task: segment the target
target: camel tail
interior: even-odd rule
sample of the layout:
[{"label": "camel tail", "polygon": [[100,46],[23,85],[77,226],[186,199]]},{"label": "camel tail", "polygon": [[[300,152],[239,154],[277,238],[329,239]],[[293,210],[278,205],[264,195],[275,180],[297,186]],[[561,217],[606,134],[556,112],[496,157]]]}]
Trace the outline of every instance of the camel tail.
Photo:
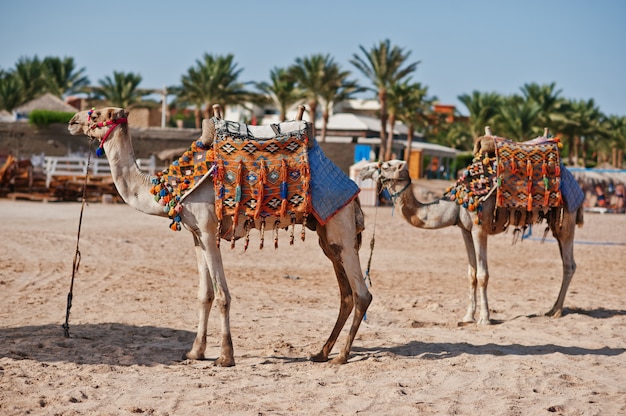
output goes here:
[{"label": "camel tail", "polygon": [[577,210],[576,217],[576,224],[580,227],[582,227],[584,223],[584,211],[583,204],[581,204]]}]

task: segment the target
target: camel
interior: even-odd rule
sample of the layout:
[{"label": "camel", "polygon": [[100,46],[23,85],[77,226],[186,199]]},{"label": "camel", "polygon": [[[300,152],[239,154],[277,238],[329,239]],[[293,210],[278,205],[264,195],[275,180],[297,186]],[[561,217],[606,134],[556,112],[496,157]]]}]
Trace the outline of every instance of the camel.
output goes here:
[{"label": "camel", "polygon": [[[392,160],[383,163],[374,162],[365,166],[360,174],[363,179],[371,179],[381,184],[391,195],[395,207],[408,223],[416,227],[426,229],[438,229],[451,226],[458,226],[461,230],[468,258],[469,298],[470,302],[462,322],[467,323],[475,323],[476,299],[477,291],[480,298],[480,312],[477,324],[491,324],[487,294],[489,275],[487,257],[487,236],[498,234],[505,231],[509,222],[515,226],[519,225],[510,220],[509,212],[500,211],[494,214],[494,208],[496,204],[496,193],[491,193],[482,203],[482,219],[477,226],[477,212],[465,208],[454,201],[444,198],[428,203],[420,203],[414,195],[406,161]],[[563,266],[563,274],[561,286],[556,302],[546,315],[557,318],[562,315],[565,296],[576,268],[573,253],[575,225],[582,225],[582,205],[573,213],[564,208],[561,222],[555,212],[549,212],[546,219],[552,234],[558,242]]]},{"label": "camel", "polygon": [[[182,226],[192,233],[199,276],[198,294],[199,308],[199,318],[196,337],[190,350],[184,355],[183,359],[201,360],[205,358],[207,328],[210,310],[215,300],[221,319],[221,341],[220,354],[213,364],[226,367],[235,365],[229,314],[231,300],[224,270],[220,248],[216,241],[218,219],[215,210],[215,194],[213,182],[210,178],[200,183],[181,203],[183,208],[180,214]],[[317,231],[320,246],[333,265],[340,291],[340,304],[338,317],[329,337],[318,353],[308,357],[315,362],[327,362],[331,351],[350,314],[354,311],[353,320],[345,343],[337,356],[329,361],[334,364],[347,363],[354,339],[372,298],[363,278],[358,251],[360,247],[363,227],[363,214],[357,197],[335,214],[323,226],[309,214],[306,226]],[[168,217],[151,193],[152,177],[140,171],[136,162],[127,123],[128,111],[121,108],[106,107],[98,110],[82,111],[75,114],[67,126],[72,135],[86,134],[90,139],[98,139],[110,163],[114,183],[124,202],[145,214]],[[245,236],[244,224],[238,224],[233,232],[228,218],[224,218],[221,229],[221,238],[232,240]],[[284,218],[267,218],[268,224],[274,224],[275,229],[286,228],[293,223],[289,215]],[[261,225],[258,220],[247,227],[259,229]],[[296,218],[296,223],[303,224],[303,219],[301,215]]]}]

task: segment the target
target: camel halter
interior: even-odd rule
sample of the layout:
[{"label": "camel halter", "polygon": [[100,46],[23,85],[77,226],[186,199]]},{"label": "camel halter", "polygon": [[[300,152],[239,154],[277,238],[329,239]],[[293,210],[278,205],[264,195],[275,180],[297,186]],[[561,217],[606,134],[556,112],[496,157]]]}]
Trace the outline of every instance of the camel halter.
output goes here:
[{"label": "camel halter", "polygon": [[[99,146],[96,150],[96,155],[101,158],[105,153],[103,146],[105,142],[115,127],[121,124],[127,123],[127,118],[119,118],[115,120],[109,120],[102,122],[95,123],[89,128],[92,129],[101,128],[107,126],[111,126],[100,140]],[[90,117],[94,110],[89,110],[88,114]]]}]

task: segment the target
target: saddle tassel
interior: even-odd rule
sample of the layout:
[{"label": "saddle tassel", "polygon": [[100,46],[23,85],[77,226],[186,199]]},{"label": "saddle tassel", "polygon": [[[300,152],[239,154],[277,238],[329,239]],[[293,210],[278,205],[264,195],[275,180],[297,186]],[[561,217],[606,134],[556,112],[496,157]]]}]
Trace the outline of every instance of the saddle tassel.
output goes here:
[{"label": "saddle tassel", "polygon": [[235,191],[235,208],[232,220],[232,229],[231,244],[231,248],[234,248],[235,244],[235,240],[236,228],[238,224],[239,211],[241,202],[242,194],[241,184],[242,182],[243,162],[239,160],[239,164],[237,170],[236,182]]},{"label": "saddle tassel", "polygon": [[259,178],[257,186],[257,200],[255,209],[254,214],[254,219],[258,219],[261,213],[263,204],[264,194],[264,189],[266,178],[266,169],[265,162],[261,159],[259,169]]},{"label": "saddle tassel", "polygon": [[279,215],[281,218],[285,216],[287,211],[288,197],[288,167],[286,159],[282,159],[280,177],[281,182],[280,187],[281,206],[279,211]]}]

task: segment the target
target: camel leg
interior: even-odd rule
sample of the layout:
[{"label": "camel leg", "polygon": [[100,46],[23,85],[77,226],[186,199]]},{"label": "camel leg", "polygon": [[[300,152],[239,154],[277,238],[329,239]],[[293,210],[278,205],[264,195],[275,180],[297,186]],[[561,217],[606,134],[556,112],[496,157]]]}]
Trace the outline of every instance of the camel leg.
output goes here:
[{"label": "camel leg", "polygon": [[488,234],[482,228],[478,227],[472,231],[473,244],[475,248],[476,266],[476,275],[478,291],[480,298],[480,312],[478,324],[487,325],[491,323],[489,315],[489,309],[487,295],[487,289],[489,277],[487,258],[487,240]]},{"label": "camel leg", "polygon": [[372,298],[363,278],[358,253],[360,245],[360,236],[357,235],[353,213],[351,209],[343,209],[326,227],[318,227],[319,242],[325,254],[332,261],[340,291],[340,308],[338,318],[328,339],[319,353],[311,356],[311,360],[318,362],[327,361],[330,353],[353,308],[354,312],[353,321],[345,343],[338,356],[331,361],[334,365],[347,363],[352,345],[357,332]]},{"label": "camel leg", "polygon": [[230,312],[231,298],[227,284],[220,250],[215,243],[215,233],[203,233],[203,244],[205,248],[204,253],[216,295],[215,300],[219,310],[221,319],[221,348],[220,357],[213,363],[217,366],[228,367],[235,365],[234,354],[230,325]]},{"label": "camel leg", "polygon": [[576,269],[576,265],[573,254],[574,242],[574,230],[575,226],[574,221],[575,216],[571,216],[571,220],[569,226],[563,225],[563,228],[559,231],[553,228],[552,231],[555,238],[557,239],[562,260],[563,272],[561,287],[556,301],[552,308],[545,315],[557,318],[562,316],[565,297],[570,283]]},{"label": "camel leg", "polygon": [[470,287],[469,296],[469,304],[465,315],[462,322],[471,323],[475,322],[476,298],[477,284],[476,269],[477,271],[476,260],[476,254],[472,237],[471,232],[466,230],[462,230],[463,239],[464,241],[468,258],[468,268],[467,275]]},{"label": "camel leg", "polygon": [[214,292],[213,287],[210,283],[210,276],[204,254],[204,250],[201,245],[199,238],[194,233],[194,241],[197,264],[199,273],[198,296],[199,305],[197,334],[192,347],[190,351],[185,354],[184,358],[198,360],[205,358],[206,340],[208,321],[210,312],[214,298]]},{"label": "camel leg", "polygon": [[221,317],[221,348],[220,357],[213,363],[218,366],[227,367],[235,365],[234,358],[234,353],[229,320],[229,312],[231,299],[225,278],[221,254],[214,240],[214,234],[208,233],[202,233],[198,235],[194,232],[194,241],[200,278],[198,290],[199,310],[199,318],[197,334],[191,351],[185,355],[190,359],[205,359],[204,354],[206,347],[206,337],[209,314],[213,301],[216,301]]}]

